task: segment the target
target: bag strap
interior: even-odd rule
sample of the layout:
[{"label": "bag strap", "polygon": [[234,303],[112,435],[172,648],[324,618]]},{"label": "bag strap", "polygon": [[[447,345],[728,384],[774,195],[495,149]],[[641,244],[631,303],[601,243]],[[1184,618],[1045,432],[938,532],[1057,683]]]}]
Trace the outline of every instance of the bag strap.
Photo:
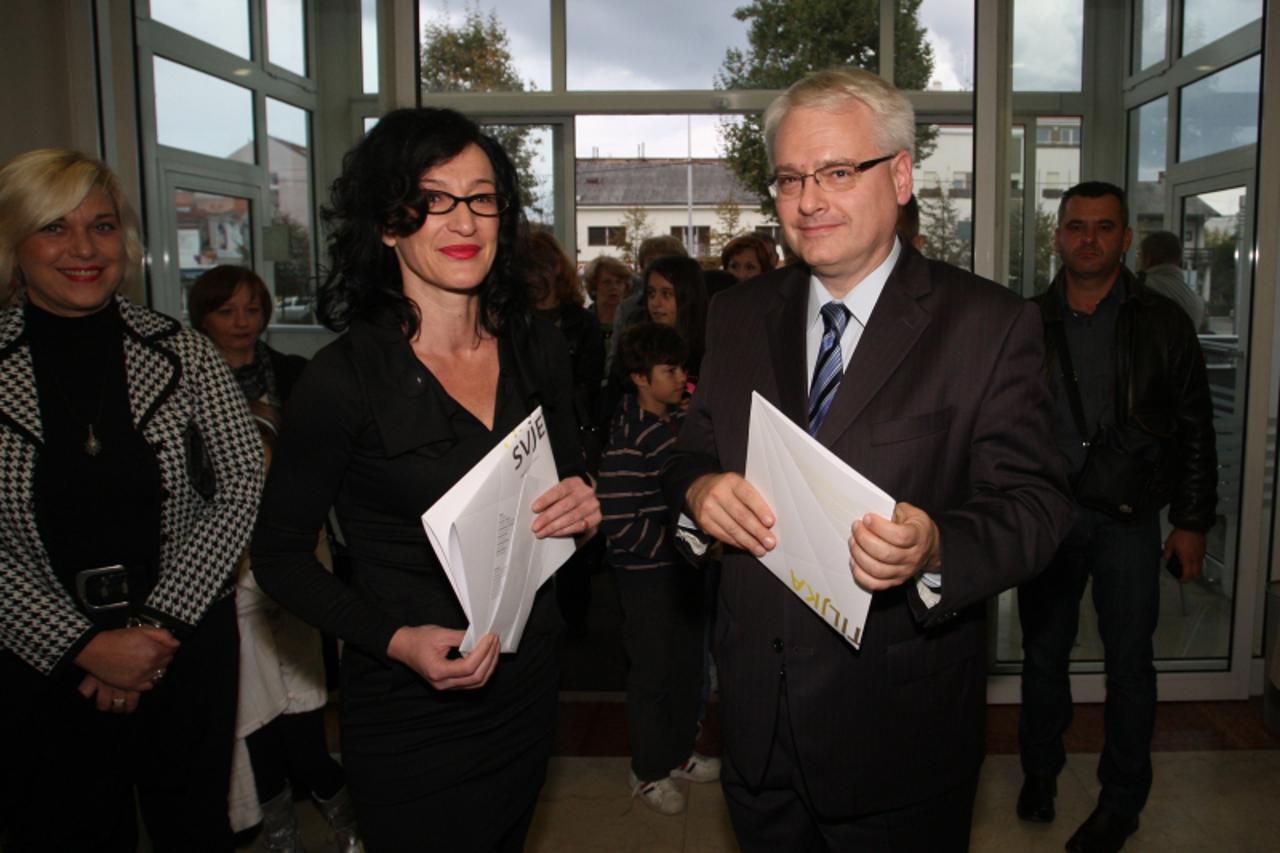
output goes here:
[{"label": "bag strap", "polygon": [[1088,448],[1092,436],[1087,430],[1082,401],[1079,390],[1078,377],[1072,361],[1063,323],[1060,321],[1049,325],[1049,330],[1059,354],[1059,360],[1065,389],[1075,424],[1083,444]]}]

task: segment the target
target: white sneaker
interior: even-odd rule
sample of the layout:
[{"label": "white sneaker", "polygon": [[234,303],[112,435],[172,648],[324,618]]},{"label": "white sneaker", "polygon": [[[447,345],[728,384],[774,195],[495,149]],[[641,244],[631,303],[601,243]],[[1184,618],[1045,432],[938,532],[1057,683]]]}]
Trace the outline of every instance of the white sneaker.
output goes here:
[{"label": "white sneaker", "polygon": [[670,772],[670,777],[700,783],[717,781],[720,777],[721,769],[721,760],[694,752],[684,763]]},{"label": "white sneaker", "polygon": [[650,808],[664,815],[677,815],[686,809],[686,798],[672,779],[668,778],[650,782],[643,782],[632,772],[628,773],[633,797],[639,796]]}]

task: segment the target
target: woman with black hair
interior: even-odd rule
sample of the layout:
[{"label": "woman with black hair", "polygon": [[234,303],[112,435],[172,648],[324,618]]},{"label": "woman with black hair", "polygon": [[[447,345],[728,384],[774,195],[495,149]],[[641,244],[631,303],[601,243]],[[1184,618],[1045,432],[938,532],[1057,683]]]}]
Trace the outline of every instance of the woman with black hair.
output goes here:
[{"label": "woman with black hair", "polygon": [[666,256],[654,260],[646,269],[644,275],[644,319],[677,328],[689,347],[689,362],[685,365],[691,384],[696,381],[705,347],[706,318],[708,297],[702,269],[695,259],[679,256]]},{"label": "woman with black hair", "polygon": [[[599,505],[584,474],[571,398],[570,370],[563,340],[553,326],[531,318],[523,278],[522,222],[514,168],[500,147],[463,116],[450,110],[416,109],[389,112],[345,158],[326,216],[331,227],[330,270],[321,291],[320,314],[327,325],[346,334],[319,352],[292,393],[251,548],[255,572],[263,590],[307,621],[345,640],[342,687],[342,754],[367,850],[520,850],[549,759],[556,707],[558,616],[545,587],[536,600],[517,654],[500,654],[496,636],[486,634],[465,657],[455,652],[468,622],[419,522],[424,512],[538,405],[542,405],[562,481],[533,502],[537,537],[581,535],[599,522]],[[315,535],[332,504],[353,562],[350,586],[326,573],[314,557]]]}]

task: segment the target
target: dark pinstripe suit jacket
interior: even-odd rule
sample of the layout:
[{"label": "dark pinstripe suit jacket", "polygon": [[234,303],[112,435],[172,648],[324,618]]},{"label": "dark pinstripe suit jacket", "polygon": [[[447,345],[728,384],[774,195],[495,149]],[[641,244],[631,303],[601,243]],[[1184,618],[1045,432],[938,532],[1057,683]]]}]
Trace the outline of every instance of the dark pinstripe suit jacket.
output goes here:
[{"label": "dark pinstripe suit jacket", "polygon": [[[913,582],[875,596],[858,652],[747,553],[730,550],[724,560],[716,634],[726,754],[750,784],[766,771],[782,675],[804,777],[815,805],[827,819],[891,810],[938,794],[976,774],[984,752],[985,666],[984,601],[1044,568],[1073,514],[1058,453],[1052,444],[1051,405],[1043,377],[1043,338],[1037,308],[1002,287],[904,248],[860,339],[817,439],[896,498],[924,508],[940,528],[942,559],[942,600],[930,610],[921,602]],[[694,478],[709,471],[744,471],[751,390],[757,390],[800,425],[806,421],[805,327],[810,271],[802,266],[781,269],[719,294],[712,305],[702,377],[664,482],[669,496],[682,496]]]}]

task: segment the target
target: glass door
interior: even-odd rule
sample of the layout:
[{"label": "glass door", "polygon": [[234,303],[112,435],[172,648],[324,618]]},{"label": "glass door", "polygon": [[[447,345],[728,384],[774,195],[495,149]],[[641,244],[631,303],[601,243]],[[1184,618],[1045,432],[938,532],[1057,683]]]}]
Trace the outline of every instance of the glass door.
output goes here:
[{"label": "glass door", "polygon": [[1165,659],[1170,669],[1224,670],[1230,667],[1231,621],[1237,589],[1237,559],[1246,400],[1251,267],[1250,248],[1253,244],[1251,174],[1239,173],[1174,186],[1175,210],[1183,248],[1182,269],[1187,286],[1203,300],[1206,314],[1199,330],[1212,395],[1219,467],[1217,522],[1208,535],[1205,569],[1201,580],[1181,588],[1181,618],[1162,610],[1156,657]]},{"label": "glass door", "polygon": [[244,266],[256,271],[271,283],[263,271],[262,252],[255,230],[261,205],[261,190],[256,186],[231,182],[176,170],[164,170],[161,185],[161,202],[164,219],[164,244],[153,251],[153,261],[160,286],[153,289],[153,303],[157,309],[187,323],[187,297],[192,283],[204,272],[216,266],[226,264]]}]

